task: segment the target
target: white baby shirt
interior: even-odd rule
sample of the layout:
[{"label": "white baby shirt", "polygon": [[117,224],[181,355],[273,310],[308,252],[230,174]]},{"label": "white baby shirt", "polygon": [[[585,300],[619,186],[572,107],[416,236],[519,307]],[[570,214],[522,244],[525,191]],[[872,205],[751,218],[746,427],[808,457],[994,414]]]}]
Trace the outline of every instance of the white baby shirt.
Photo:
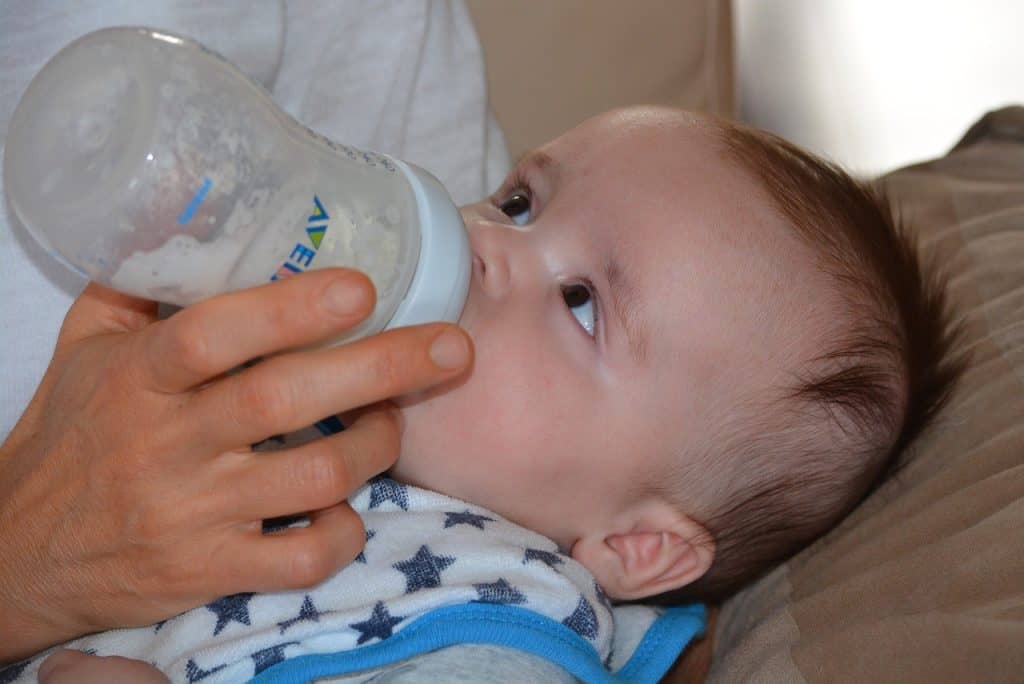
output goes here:
[{"label": "white baby shirt", "polygon": [[[458,644],[488,644],[517,649],[549,660],[584,682],[657,682],[689,642],[704,630],[704,609],[697,605],[665,609],[637,605],[613,606],[585,567],[560,552],[554,542],[482,508],[436,493],[379,476],[356,492],[349,501],[365,522],[367,544],[355,561],[328,580],[308,590],[267,594],[237,593],[148,627],[115,630],[74,640],[64,646],[100,655],[119,655],[149,661],[175,682],[218,684],[229,682],[301,682],[374,670],[417,655]],[[31,682],[48,652],[0,671],[0,682]]]}]

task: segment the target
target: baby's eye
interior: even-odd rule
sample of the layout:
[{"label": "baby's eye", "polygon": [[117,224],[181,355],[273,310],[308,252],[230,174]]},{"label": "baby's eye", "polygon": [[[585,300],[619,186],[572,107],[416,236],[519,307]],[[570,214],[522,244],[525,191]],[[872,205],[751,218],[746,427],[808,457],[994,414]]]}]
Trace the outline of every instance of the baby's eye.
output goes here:
[{"label": "baby's eye", "polygon": [[580,283],[561,285],[562,296],[566,304],[581,326],[592,338],[595,333],[596,318],[592,293],[587,285]]},{"label": "baby's eye", "polygon": [[526,225],[531,219],[530,214],[531,202],[529,194],[523,191],[516,191],[498,205],[499,210],[507,215],[518,225]]}]

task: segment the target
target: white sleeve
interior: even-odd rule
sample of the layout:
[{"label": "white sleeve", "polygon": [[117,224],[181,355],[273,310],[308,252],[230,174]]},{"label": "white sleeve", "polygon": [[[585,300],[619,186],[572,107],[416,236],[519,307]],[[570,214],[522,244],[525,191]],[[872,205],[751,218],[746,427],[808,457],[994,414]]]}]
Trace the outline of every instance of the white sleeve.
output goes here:
[{"label": "white sleeve", "polygon": [[291,115],[331,139],[385,153],[416,163],[438,176],[458,204],[476,201],[495,189],[510,164],[503,135],[489,111],[483,57],[474,26],[462,0],[434,0],[426,3],[403,0],[349,0],[343,3],[296,0],[287,4],[285,50],[272,95]]}]

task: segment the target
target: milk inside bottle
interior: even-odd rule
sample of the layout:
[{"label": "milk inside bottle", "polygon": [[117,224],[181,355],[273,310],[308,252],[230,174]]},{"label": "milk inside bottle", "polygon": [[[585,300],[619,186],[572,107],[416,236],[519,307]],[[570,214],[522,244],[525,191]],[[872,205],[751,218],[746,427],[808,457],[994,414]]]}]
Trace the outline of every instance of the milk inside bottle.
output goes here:
[{"label": "milk inside bottle", "polygon": [[53,255],[92,280],[133,295],[184,306],[212,296],[328,266],[347,266],[366,272],[377,289],[377,305],[369,320],[335,342],[398,326],[434,320],[456,321],[465,301],[471,267],[468,241],[459,213],[442,185],[425,170],[389,156],[334,143],[302,126],[279,109],[264,90],[223,59],[191,40],[162,31],[142,28],[108,28],[88,34],[61,50],[30,83],[11,120],[3,163],[8,204],[33,237]]}]

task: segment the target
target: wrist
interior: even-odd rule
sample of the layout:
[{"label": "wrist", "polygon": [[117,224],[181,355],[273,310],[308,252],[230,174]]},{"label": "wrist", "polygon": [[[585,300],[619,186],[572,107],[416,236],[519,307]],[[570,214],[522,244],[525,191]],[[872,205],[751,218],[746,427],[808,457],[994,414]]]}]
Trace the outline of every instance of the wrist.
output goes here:
[{"label": "wrist", "polygon": [[0,634],[4,635],[0,643],[0,667],[23,659],[33,655],[59,642],[61,638],[45,625],[38,622],[33,615],[28,615],[15,610],[11,610],[5,601],[0,600]]},{"label": "wrist", "polygon": [[0,567],[0,576],[7,579],[0,583],[0,633],[3,637],[0,641],[0,665],[11,663],[33,655],[49,647],[75,637],[86,630],[76,631],[70,620],[65,618],[44,598],[30,596],[25,591],[29,584],[42,583],[38,577],[26,582],[19,582],[24,575],[9,572],[10,568]]}]

